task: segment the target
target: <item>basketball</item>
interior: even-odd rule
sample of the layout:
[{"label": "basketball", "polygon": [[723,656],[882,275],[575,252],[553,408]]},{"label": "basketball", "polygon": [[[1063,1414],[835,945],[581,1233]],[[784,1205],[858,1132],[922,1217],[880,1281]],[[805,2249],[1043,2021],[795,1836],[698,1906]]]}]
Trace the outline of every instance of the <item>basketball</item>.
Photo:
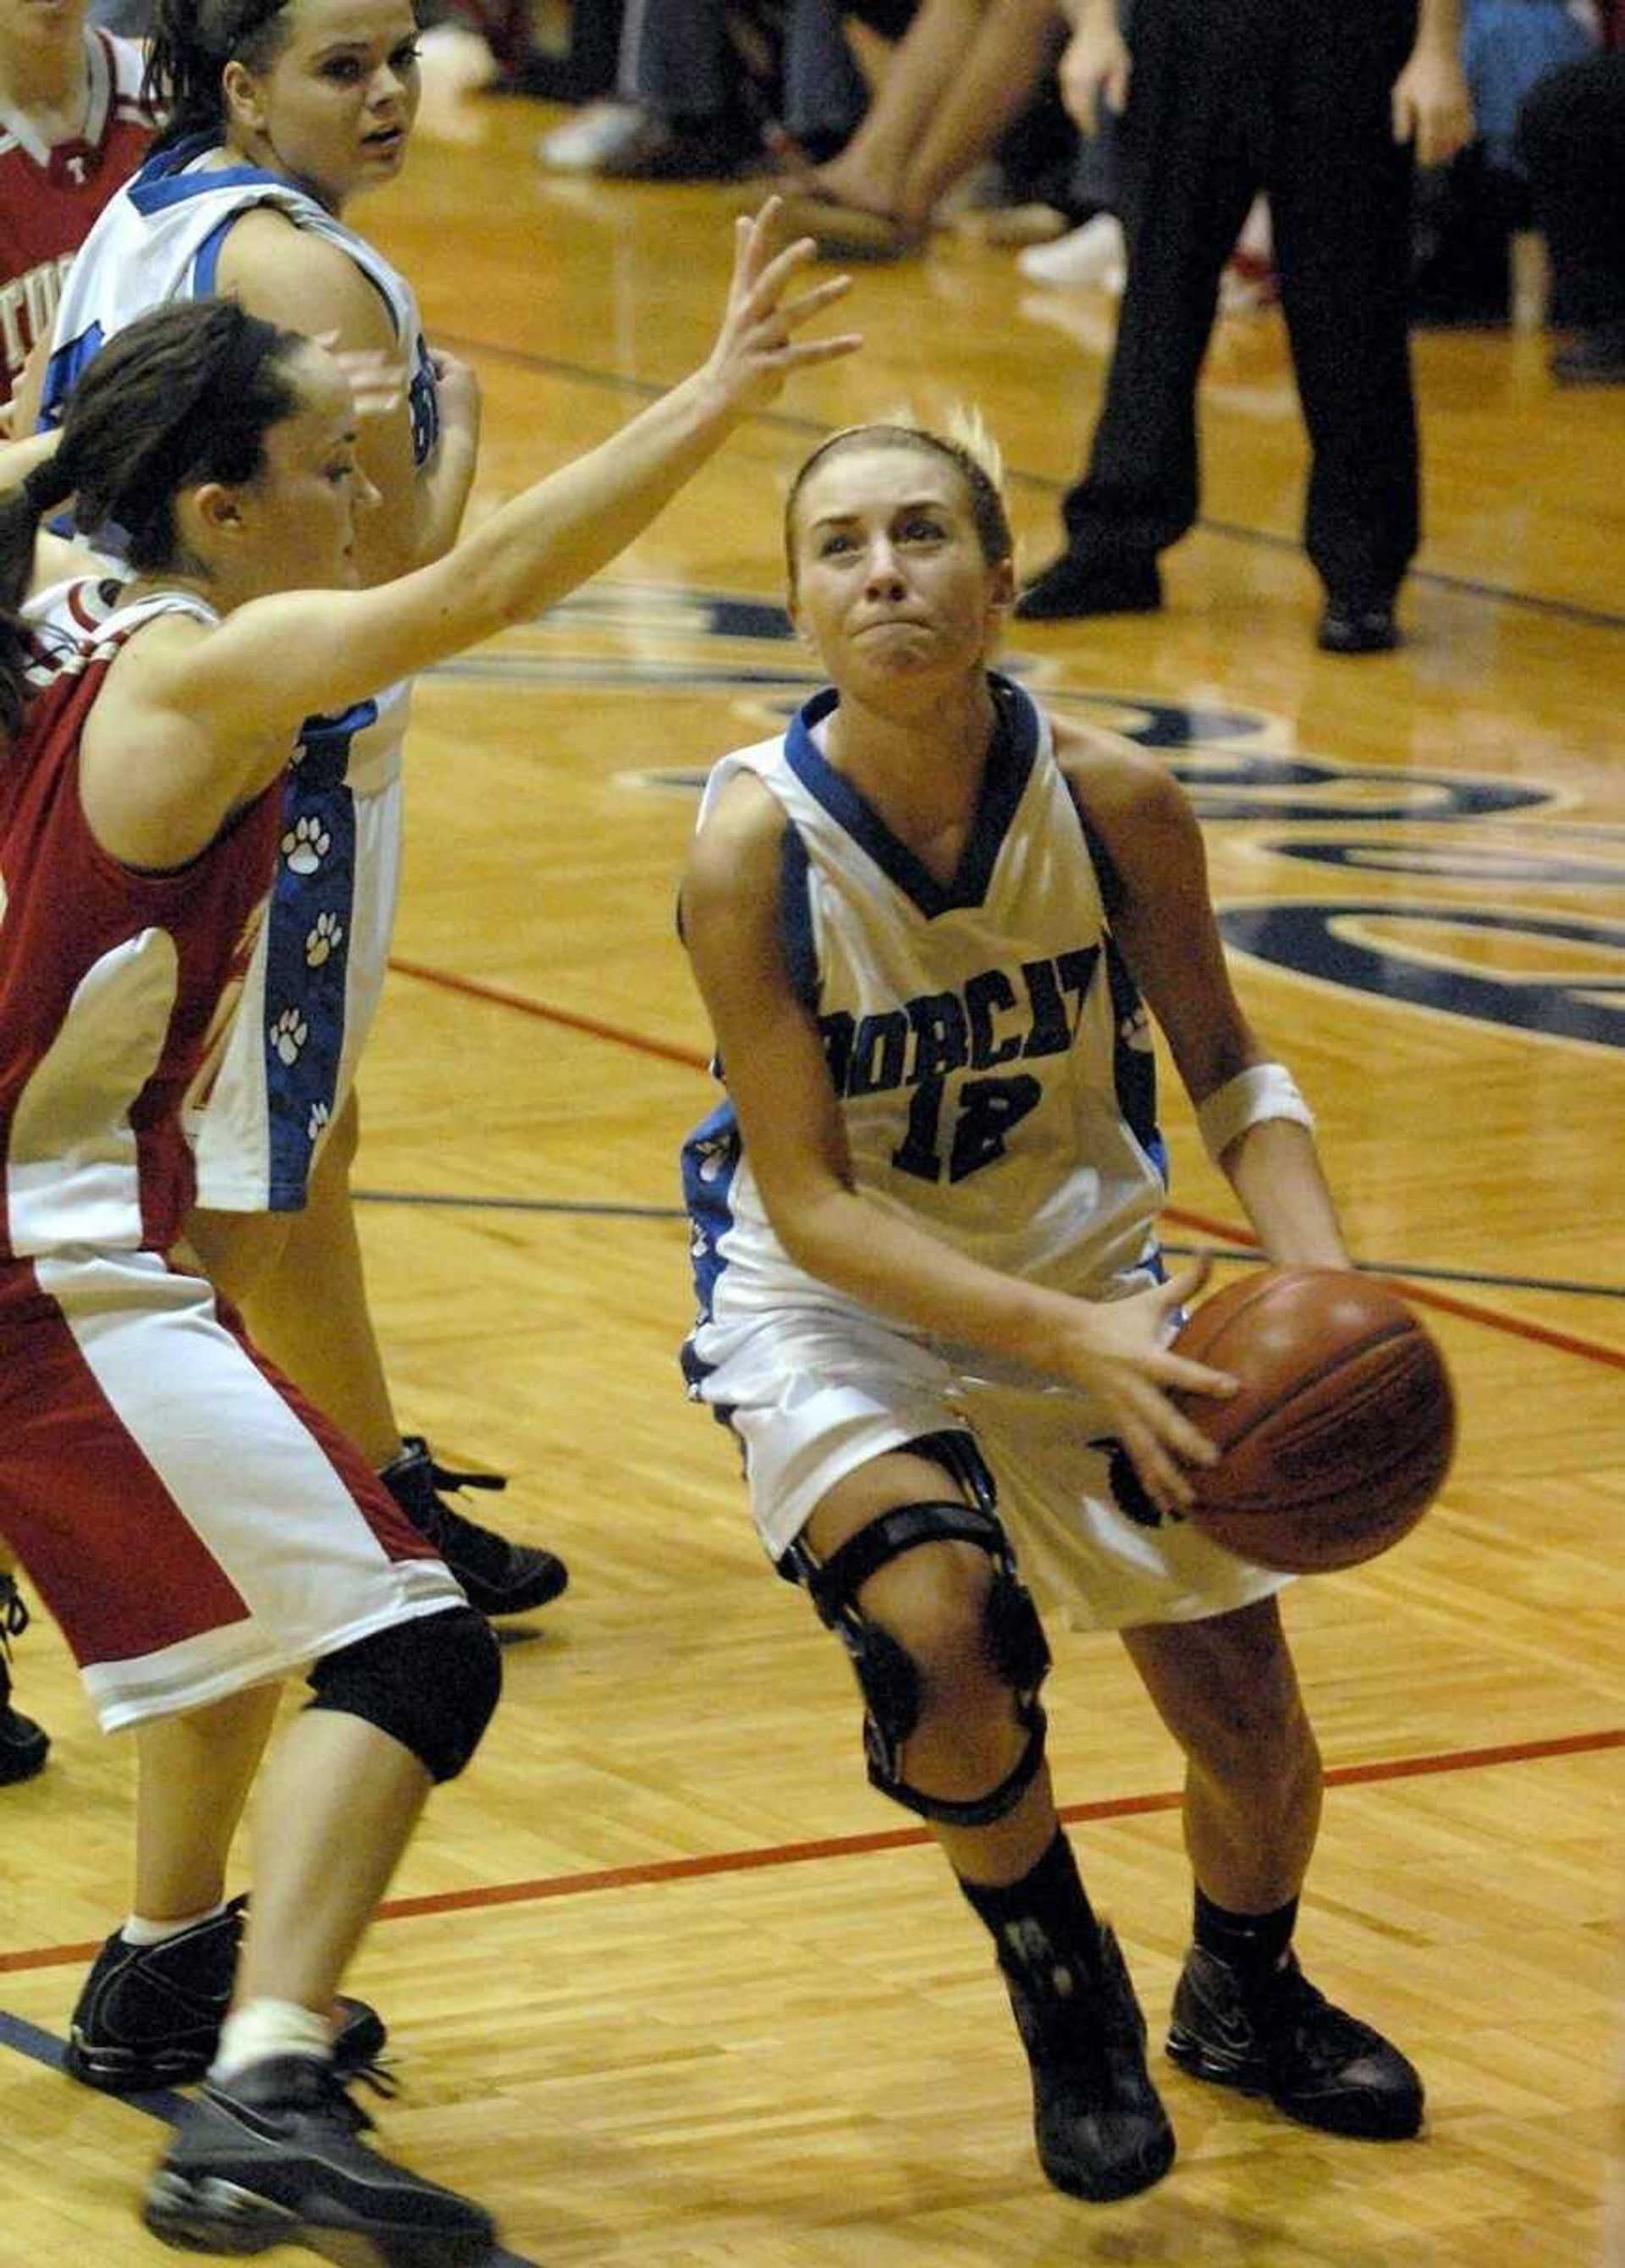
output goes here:
[{"label": "basketball", "polygon": [[1237,1376],[1241,1389],[1229,1401],[1178,1393],[1179,1406],[1223,1453],[1216,1466],[1190,1473],[1197,1497],[1188,1515],[1208,1535],[1251,1562],[1286,1572],[1320,1572],[1356,1565],[1392,1547],[1419,1521],[1445,1478],[1455,1441],[1454,1397],[1437,1343],[1403,1301],[1382,1285],[1349,1270],[1266,1267],[1227,1287],[1196,1307],[1173,1343],[1174,1351]]}]

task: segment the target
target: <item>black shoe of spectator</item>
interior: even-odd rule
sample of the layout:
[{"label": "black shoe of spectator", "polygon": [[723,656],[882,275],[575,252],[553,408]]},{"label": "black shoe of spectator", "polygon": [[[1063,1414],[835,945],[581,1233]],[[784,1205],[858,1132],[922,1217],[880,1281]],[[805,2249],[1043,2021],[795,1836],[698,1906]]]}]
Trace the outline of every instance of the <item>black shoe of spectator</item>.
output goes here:
[{"label": "black shoe of spectator", "polygon": [[379,1476],[410,1523],[434,1546],[477,1611],[489,1617],[534,1610],[561,1594],[569,1584],[568,1570],[562,1559],[544,1549],[516,1543],[468,1520],[445,1501],[441,1491],[457,1492],[466,1488],[500,1491],[507,1485],[503,1476],[456,1472],[438,1466],[423,1436],[405,1435],[401,1454]]},{"label": "black shoe of spectator", "polygon": [[333,2259],[384,2268],[469,2268],[488,2259],[496,2242],[496,2227],[482,2207],[391,2162],[359,2139],[372,2123],[350,2100],[332,2067],[312,2058],[285,2055],[252,2064],[223,2084],[210,2083],[185,2109],[169,2148],[150,2180],[142,2215],[149,2230],[178,2250],[253,2254],[283,2243],[303,2243]]},{"label": "black shoe of spectator", "polygon": [[1391,652],[1401,643],[1392,601],[1333,599],[1327,601],[1319,627],[1317,643],[1321,650],[1343,656]]},{"label": "black shoe of spectator", "polygon": [[1192,1946],[1175,1993],[1166,2051],[1176,2064],[1198,2079],[1268,2097],[1277,2108],[1300,2123],[1344,2137],[1378,2140],[1409,2139],[1421,2126],[1424,2099],[1422,2081],[1409,2061],[1374,2029],[1333,2006],[1305,1978],[1293,1955],[1259,1994],[1248,1995],[1235,1968],[1202,1948]]},{"label": "black shoe of spectator", "polygon": [[[214,2058],[232,1991],[247,1899],[239,1896],[222,1913],[153,1947],[133,1947],[116,1931],[106,1940],[81,1990],[71,2019],[64,2068],[78,2082],[107,2093],[124,2094],[186,2085],[202,2078]],[[387,2042],[384,2022],[365,2002],[341,1998],[336,2003],[333,2061],[342,2075],[374,2064]]]},{"label": "black shoe of spectator", "polygon": [[1069,2195],[1101,2202],[1131,2196],[1151,2186],[1168,2170],[1176,2151],[1173,2132],[1146,2069],[1146,2026],[1113,1931],[1102,1926],[1093,1972],[1047,1962],[1037,1970],[1004,1956],[1000,1964],[1031,2068],[1037,2152],[1048,2181]]},{"label": "black shoe of spectator", "polygon": [[1553,355],[1549,366],[1552,376],[1558,383],[1568,386],[1619,385],[1625,382],[1625,317],[1618,320],[1580,331],[1571,343]]},{"label": "black shoe of spectator", "polygon": [[23,1782],[39,1774],[49,1752],[49,1737],[39,1725],[11,1706],[11,1683],[9,1660],[9,1641],[26,1630],[31,1616],[10,1573],[0,1575],[0,1786]]},{"label": "black shoe of spectator", "polygon": [[1078,619],[1094,615],[1158,611],[1163,604],[1161,579],[1155,560],[1128,557],[1085,557],[1064,551],[1020,593],[1013,609],[1016,618],[1030,621]]}]

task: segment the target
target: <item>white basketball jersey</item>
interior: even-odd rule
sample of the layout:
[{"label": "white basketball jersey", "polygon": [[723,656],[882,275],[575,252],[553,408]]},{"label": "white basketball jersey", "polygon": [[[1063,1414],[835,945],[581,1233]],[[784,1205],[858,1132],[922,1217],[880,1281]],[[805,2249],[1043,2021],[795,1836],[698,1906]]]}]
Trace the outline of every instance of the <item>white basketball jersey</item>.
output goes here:
[{"label": "white basketball jersey", "polygon": [[[1023,692],[994,677],[999,725],[971,833],[952,882],[939,884],[822,752],[835,692],[815,696],[783,736],[725,757],[710,774],[701,818],[739,770],[754,771],[784,807],[782,932],[791,981],[818,1021],[860,1192],[989,1266],[1091,1298],[1150,1279],[1165,1174],[1148,1020],[1109,932],[1094,857],[1042,714]],[[788,1306],[852,1311],[852,1304],[792,1264],[770,1227],[731,1105],[724,1104],[689,1139],[683,1160],[701,1314],[686,1365],[696,1386],[734,1329]]]},{"label": "white basketball jersey", "polygon": [[[209,136],[193,136],[155,153],[105,209],[78,252],[58,306],[41,407],[41,424],[57,423],[79,379],[107,339],[157,305],[213,296],[220,254],[230,226],[247,210],[267,205],[343,250],[372,282],[387,306],[408,372],[415,459],[421,465],[432,452],[439,428],[435,382],[415,297],[404,279],[373,247],[293,185],[254,166],[207,167],[219,145]],[[344,781],[358,793],[372,793],[396,776],[409,711],[409,685],[402,682],[375,696],[376,716],[348,734]]]}]

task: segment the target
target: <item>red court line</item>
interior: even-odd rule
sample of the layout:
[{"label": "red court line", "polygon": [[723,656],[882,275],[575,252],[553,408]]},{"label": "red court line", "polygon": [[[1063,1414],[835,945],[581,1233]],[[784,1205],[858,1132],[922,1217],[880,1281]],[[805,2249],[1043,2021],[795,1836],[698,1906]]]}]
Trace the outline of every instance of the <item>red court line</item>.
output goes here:
[{"label": "red court line", "polygon": [[700,1071],[708,1069],[708,1059],[692,1050],[647,1037],[601,1021],[547,1005],[530,998],[496,986],[392,955],[388,963],[389,969],[445,990],[510,1008],[529,1017],[610,1041],[635,1051]]},{"label": "red court line", "polygon": [[[923,1846],[933,1839],[925,1829],[905,1828],[663,1860],[386,1901],[379,1911],[379,1919],[395,1920],[615,1890]],[[1399,1778],[1433,1776],[1625,1748],[1625,1728],[1606,1728],[1594,1732],[1497,1746],[1330,1768],[1325,1775],[1328,1786],[1375,1785]],[[1059,1816],[1069,1823],[1088,1822],[1176,1810],[1184,1800],[1178,1791],[1161,1791],[1059,1807]],[[99,1942],[0,1953],[0,1974],[84,1963],[100,1949]]]},{"label": "red court line", "polygon": [[[388,965],[394,971],[452,991],[504,1006],[527,1016],[607,1040],[632,1050],[702,1071],[708,1068],[708,1059],[700,1054],[591,1018],[551,1007],[525,995],[393,956]],[[1430,1307],[1512,1336],[1611,1367],[1625,1369],[1625,1351],[1417,1285],[1406,1278],[1393,1278],[1411,1305]],[[1164,1208],[1164,1219],[1228,1243],[1257,1247],[1252,1230],[1173,1206]]]},{"label": "red court line", "polygon": [[[1406,1277],[1386,1278],[1401,1289],[1410,1305],[1430,1307],[1613,1367],[1625,1369],[1625,1350],[1518,1317],[1415,1283]],[[1250,1229],[1173,1206],[1164,1208],[1164,1219],[1224,1241],[1258,1248],[1256,1237]]]}]

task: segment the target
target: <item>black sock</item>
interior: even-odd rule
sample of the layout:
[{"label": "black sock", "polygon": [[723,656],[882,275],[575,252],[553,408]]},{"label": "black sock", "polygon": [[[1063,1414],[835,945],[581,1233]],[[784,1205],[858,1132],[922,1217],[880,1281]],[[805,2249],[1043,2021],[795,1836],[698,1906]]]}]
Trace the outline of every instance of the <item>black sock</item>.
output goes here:
[{"label": "black sock", "polygon": [[1097,1962],[1098,1925],[1064,1831],[1058,1827],[1051,1844],[1026,1875],[1009,1885],[984,1885],[959,1877],[960,1890],[994,1938],[1002,1962],[1010,1959],[1028,1970],[1072,1960],[1092,1972]]},{"label": "black sock", "polygon": [[1263,1984],[1277,1971],[1292,1936],[1299,1905],[1296,1897],[1269,1912],[1251,1914],[1229,1911],[1208,1899],[1198,1885],[1195,1891],[1194,1934],[1196,1944],[1235,1969],[1245,1987]]}]

